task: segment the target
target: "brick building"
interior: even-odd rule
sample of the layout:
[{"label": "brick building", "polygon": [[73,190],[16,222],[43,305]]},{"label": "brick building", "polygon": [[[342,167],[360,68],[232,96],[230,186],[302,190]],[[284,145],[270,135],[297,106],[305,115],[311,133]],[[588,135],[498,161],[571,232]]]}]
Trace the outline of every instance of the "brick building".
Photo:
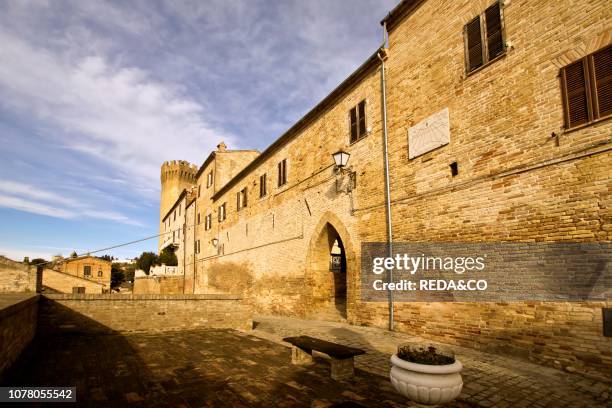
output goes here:
[{"label": "brick building", "polygon": [[66,258],[52,264],[44,269],[42,284],[47,288],[60,293],[105,293],[110,291],[112,262],[93,256],[86,255],[74,258]]},{"label": "brick building", "polygon": [[[350,323],[387,326],[390,314],[387,304],[361,301],[359,279],[361,243],[388,240],[385,164],[385,147],[388,153],[390,204],[393,240],[403,242],[579,242],[610,242],[612,103],[612,10],[606,0],[568,1],[494,1],[404,0],[382,21],[389,40],[340,85],[263,152],[228,152],[222,144],[197,171],[186,162],[163,163],[162,170],[162,194],[160,223],[160,250],[172,235],[181,234],[176,245],[185,293],[243,293],[259,312],[292,315],[319,315],[345,317]],[[439,302],[395,303],[395,328],[438,340],[494,351],[499,350],[557,366],[585,369],[589,366],[607,370],[612,368],[611,339],[602,335],[602,308],[611,302],[522,302],[477,303]],[[336,172],[331,154],[340,150],[350,153],[349,171]],[[385,122],[388,140],[385,146]]]}]

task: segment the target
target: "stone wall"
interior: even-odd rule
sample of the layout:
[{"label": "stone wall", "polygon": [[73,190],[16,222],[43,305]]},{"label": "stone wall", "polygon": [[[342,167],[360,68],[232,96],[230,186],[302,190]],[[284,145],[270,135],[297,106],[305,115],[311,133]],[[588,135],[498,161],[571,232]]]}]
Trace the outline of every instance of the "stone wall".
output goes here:
[{"label": "stone wall", "polygon": [[55,291],[63,293],[72,293],[74,287],[85,287],[85,293],[96,293],[100,294],[110,289],[109,287],[101,283],[62,272],[54,270],[46,267],[43,272],[43,280],[42,278],[43,285]]},{"label": "stone wall", "polygon": [[[386,64],[389,151],[393,228],[395,242],[583,242],[612,240],[610,179],[612,121],[608,118],[578,129],[564,130],[558,69],[612,42],[612,12],[605,0],[586,0],[567,8],[552,0],[503,2],[505,39],[512,44],[503,56],[476,72],[465,75],[463,28],[466,23],[484,11],[493,1],[425,0],[390,32]],[[187,252],[187,275],[196,293],[242,293],[258,312],[297,315],[317,312],[329,290],[329,271],[324,271],[327,233],[331,225],[342,240],[347,258],[347,314],[351,323],[387,327],[389,313],[386,304],[360,301],[360,243],[386,241],[380,61],[375,59],[358,79],[316,108],[261,155],[253,166],[215,196],[199,198],[196,205],[203,218],[187,236],[201,242],[201,253]],[[395,317],[396,329],[447,342],[517,355],[569,369],[609,371],[612,367],[612,339],[602,336],[601,308],[611,302],[502,302],[498,303],[396,303]],[[445,108],[449,113],[450,143],[410,160],[408,148],[408,129]],[[350,144],[348,111],[365,98],[368,136]],[[331,154],[341,149],[351,154],[349,164],[356,175],[356,189],[347,193],[345,178],[333,172]],[[286,158],[288,165],[288,184],[277,186],[277,163]],[[248,188],[248,208],[236,210],[236,192]],[[259,176],[267,174],[268,195],[259,198]],[[217,210],[224,201],[227,206],[227,220],[218,223]],[[213,213],[213,228],[205,232],[203,222],[204,214]],[[458,163],[458,175],[452,175],[450,164]]]},{"label": "stone wall", "polygon": [[37,288],[37,267],[14,261],[0,255],[0,292],[36,292]]},{"label": "stone wall", "polygon": [[113,331],[157,330],[172,330],[206,328],[228,328],[249,331],[252,327],[252,315],[249,308],[244,305],[240,297],[228,295],[128,295],[111,294],[101,295],[56,295],[43,295],[40,311],[41,330],[60,326],[76,330]]},{"label": "stone wall", "polygon": [[[589,0],[568,8],[552,0],[505,2],[503,9],[506,41],[512,44],[504,56],[470,75],[465,75],[463,26],[487,8],[492,1],[427,0],[390,32],[387,66],[392,210],[394,222],[394,240],[400,242],[472,242],[476,241],[567,242],[612,241],[610,188],[612,123],[609,119],[570,131],[563,130],[563,112],[558,74],[561,67],[612,42],[612,13],[606,1]],[[396,304],[395,316],[397,329],[452,343],[498,352],[514,354],[568,369],[609,371],[612,367],[612,339],[603,336],[601,308],[611,302],[501,302],[497,303],[417,303]],[[407,135],[410,127],[447,107],[450,113],[450,144],[409,160]],[[363,323],[387,326],[387,304],[362,304],[356,320]],[[459,174],[452,176],[449,165],[458,162]],[[364,239],[378,241],[379,234],[367,232]],[[368,223],[362,230],[376,230],[375,226]]]},{"label": "stone wall", "polygon": [[39,296],[32,294],[0,294],[0,382],[7,370],[17,359],[25,348],[29,345],[35,334],[37,325],[38,305]]},{"label": "stone wall", "polygon": [[183,294],[184,284],[184,280],[183,276],[150,276],[146,277],[134,278],[133,294]]}]

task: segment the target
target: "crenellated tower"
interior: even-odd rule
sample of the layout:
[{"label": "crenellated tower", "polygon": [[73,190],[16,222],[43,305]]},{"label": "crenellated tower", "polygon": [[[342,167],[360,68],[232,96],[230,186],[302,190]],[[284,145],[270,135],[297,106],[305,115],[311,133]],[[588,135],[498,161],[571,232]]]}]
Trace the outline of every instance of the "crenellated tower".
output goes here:
[{"label": "crenellated tower", "polygon": [[162,222],[162,219],[174,204],[178,198],[183,189],[188,189],[196,183],[196,174],[198,170],[197,166],[186,161],[178,160],[164,162],[161,168],[161,187],[160,210],[160,226]]}]

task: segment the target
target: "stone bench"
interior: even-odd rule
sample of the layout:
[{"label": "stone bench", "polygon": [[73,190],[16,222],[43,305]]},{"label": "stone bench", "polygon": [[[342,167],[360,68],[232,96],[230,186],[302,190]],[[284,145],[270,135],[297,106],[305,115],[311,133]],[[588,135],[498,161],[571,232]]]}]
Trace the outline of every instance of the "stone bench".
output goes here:
[{"label": "stone bench", "polygon": [[354,356],[365,354],[364,350],[359,349],[346,346],[322,340],[308,336],[300,336],[296,337],[289,337],[282,339],[292,345],[292,364],[307,364],[312,363],[312,351],[316,351],[328,355],[331,359],[331,377],[336,380],[340,380],[350,378],[354,376]]}]

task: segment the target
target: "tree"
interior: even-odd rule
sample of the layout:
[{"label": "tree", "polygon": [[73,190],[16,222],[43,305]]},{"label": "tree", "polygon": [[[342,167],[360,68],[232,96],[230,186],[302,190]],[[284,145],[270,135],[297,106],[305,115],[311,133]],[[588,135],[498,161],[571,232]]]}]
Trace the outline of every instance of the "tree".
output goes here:
[{"label": "tree", "polygon": [[125,279],[125,273],[124,273],[122,265],[118,263],[112,263],[111,272],[111,288],[114,288],[120,285]]},{"label": "tree", "polygon": [[105,260],[109,262],[112,262],[114,259],[115,258],[110,255],[106,254],[107,255],[104,255],[98,258]]},{"label": "tree", "polygon": [[151,266],[155,265],[157,261],[157,256],[155,253],[151,252],[143,252],[140,256],[137,261],[137,264],[138,268],[142,270],[148,275],[150,270]]},{"label": "tree", "polygon": [[136,265],[134,264],[128,264],[124,269],[124,280],[128,282],[133,282],[134,280]]},{"label": "tree", "polygon": [[173,250],[169,247],[165,247],[161,252],[157,260],[157,264],[164,264],[168,266],[176,266],[178,265],[178,261],[176,255]]},{"label": "tree", "polygon": [[71,258],[77,258],[78,256],[77,252],[75,251],[73,251],[70,255]]}]

